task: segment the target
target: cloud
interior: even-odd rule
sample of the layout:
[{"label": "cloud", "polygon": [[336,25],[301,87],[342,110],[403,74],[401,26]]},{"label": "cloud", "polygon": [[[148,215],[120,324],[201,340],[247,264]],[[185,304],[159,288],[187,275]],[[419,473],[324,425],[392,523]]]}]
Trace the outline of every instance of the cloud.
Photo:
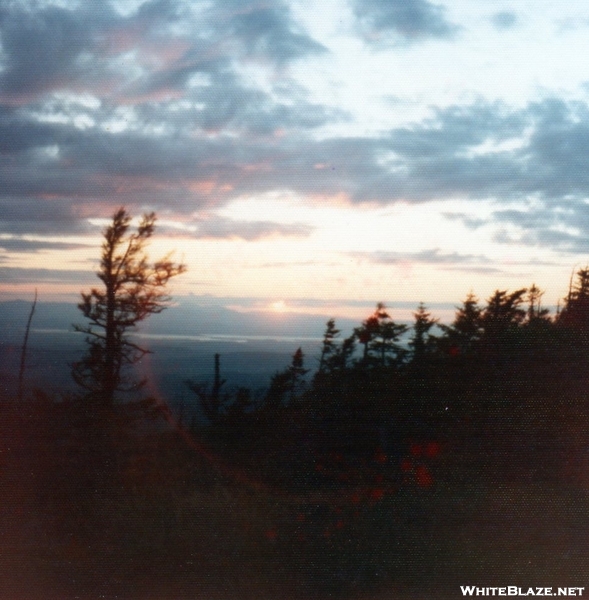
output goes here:
[{"label": "cloud", "polygon": [[35,253],[44,250],[78,250],[84,248],[90,247],[88,244],[80,244],[42,240],[31,240],[20,238],[14,238],[4,239],[0,238],[0,248],[12,252],[28,252]]},{"label": "cloud", "polygon": [[380,43],[389,36],[409,42],[428,38],[453,39],[459,28],[445,18],[443,7],[424,0],[353,0],[353,8],[365,37],[369,42]]},{"label": "cloud", "polygon": [[[149,208],[186,221],[199,212],[214,211],[239,197],[285,191],[319,203],[333,198],[353,204],[419,203],[458,199],[496,203],[497,211],[489,217],[454,214],[472,228],[486,223],[538,231],[521,240],[543,239],[555,248],[577,247],[570,239],[554,234],[560,230],[570,236],[589,234],[585,203],[589,193],[589,108],[586,103],[547,98],[515,108],[499,102],[479,101],[440,108],[430,107],[429,117],[374,134],[329,136],[329,125],[352,117],[315,99],[289,76],[289,64],[327,52],[302,27],[288,3],[244,0],[192,3],[179,0],[148,0],[132,11],[118,12],[111,5],[6,3],[0,5],[0,181],[0,233],[20,234],[83,233],[92,230],[85,219],[109,216],[121,204],[136,212]],[[457,27],[448,21],[442,7],[424,0],[368,0],[352,4],[363,30],[397,39],[450,38]],[[218,219],[199,223],[199,236],[256,239],[269,235],[310,235],[306,224],[244,223]],[[511,12],[497,12],[493,17],[496,25],[512,22]]]},{"label": "cloud", "polygon": [[581,232],[573,232],[560,230],[555,227],[553,222],[548,222],[534,230],[530,229],[526,229],[514,232],[501,229],[494,235],[494,240],[499,243],[525,245],[530,246],[544,248],[548,247],[560,252],[586,255],[589,251],[589,241],[586,228]]},{"label": "cloud", "polygon": [[268,237],[279,236],[286,236],[305,237],[310,235],[313,228],[307,225],[300,223],[285,224],[267,221],[239,221],[228,218],[215,216],[198,222],[197,226],[197,230],[193,237],[205,239],[242,239],[248,241],[253,241]]},{"label": "cloud", "polygon": [[0,279],[5,282],[22,284],[27,283],[54,283],[58,284],[71,283],[78,283],[81,285],[90,285],[96,282],[96,277],[90,272],[83,270],[68,270],[58,269],[34,268],[0,267]]},{"label": "cloud", "polygon": [[0,233],[17,234],[56,234],[63,235],[90,233],[93,229],[84,218],[84,213],[76,207],[74,199],[56,198],[31,198],[24,192],[22,198],[17,195],[20,190],[15,189],[15,195],[3,195],[0,190]]},{"label": "cloud", "polygon": [[[414,252],[393,252],[387,251],[365,252],[354,252],[349,255],[361,261],[367,261],[373,264],[378,264],[405,267],[409,264],[415,264],[432,265],[445,271],[484,275],[497,275],[522,278],[530,276],[528,272],[519,272],[515,273],[510,270],[506,270],[490,258],[479,254],[462,254],[458,252],[444,252],[438,248]],[[534,259],[529,261],[510,262],[510,267],[517,265],[525,267],[544,265],[553,267],[554,263]],[[512,239],[496,239],[501,243],[512,243]]]},{"label": "cloud", "polygon": [[[254,96],[231,113],[214,136],[181,125],[190,123],[190,110],[179,116],[172,105],[156,105],[128,112],[132,125],[119,131],[100,126],[114,118],[113,111],[100,106],[83,108],[98,122],[96,126],[81,128],[70,122],[49,122],[38,117],[38,108],[5,108],[0,111],[1,148],[6,160],[0,162],[2,212],[0,230],[9,232],[80,231],[84,217],[109,215],[122,203],[134,211],[146,206],[182,214],[222,206],[236,197],[285,189],[314,198],[344,196],[352,203],[422,202],[458,198],[508,202],[534,197],[539,204],[578,210],[589,193],[589,174],[584,167],[589,160],[589,111],[586,105],[548,99],[517,110],[498,103],[478,103],[435,110],[427,119],[371,137],[340,137],[315,139],[294,123],[292,135],[281,136],[269,133],[288,121],[276,105],[266,113],[268,133],[250,126],[251,135],[230,135],[239,122],[247,123],[247,112],[256,104]],[[60,114],[68,108],[57,101],[50,108]],[[317,107],[318,122],[329,118]]]},{"label": "cloud", "polygon": [[501,11],[492,15],[490,20],[494,27],[500,30],[509,29],[517,25],[518,21],[518,18],[516,13],[509,11]]},{"label": "cloud", "polygon": [[255,1],[230,0],[221,3],[217,3],[212,11],[215,16],[215,21],[220,24],[220,28],[239,41],[241,46],[240,50],[245,56],[261,59],[269,59],[277,63],[281,64],[310,55],[326,53],[326,48],[308,36],[293,22],[289,5],[279,0],[268,4]]},{"label": "cloud", "polygon": [[36,5],[29,7],[10,2],[0,8],[0,34],[2,41],[2,54],[0,60],[0,99],[6,103],[19,105],[59,90],[92,93],[101,98],[122,99],[135,102],[183,97],[195,75],[217,75],[234,72],[234,62],[251,59],[282,68],[290,62],[304,57],[327,52],[326,48],[311,38],[295,20],[287,3],[280,1],[267,5],[254,1],[219,1],[206,5],[180,0],[152,0],[142,4],[136,11],[123,15],[117,12],[107,3],[81,3],[68,6]]},{"label": "cloud", "polygon": [[409,262],[440,265],[453,265],[465,263],[491,263],[490,259],[482,255],[462,254],[455,252],[446,253],[437,248],[433,249],[429,249],[418,252],[391,252],[387,251],[365,252],[357,252],[351,253],[351,256],[361,260],[365,260],[374,264],[399,265]]},{"label": "cloud", "polygon": [[[99,126],[80,128],[71,123],[42,122],[28,110],[4,110],[0,115],[3,153],[12,157],[10,166],[0,164],[0,173],[5,183],[1,193],[20,197],[44,194],[64,198],[75,196],[82,202],[108,196],[135,197],[139,203],[163,190],[171,203],[179,205],[191,199],[203,205],[222,202],[240,194],[288,188],[303,193],[326,195],[344,193],[357,202],[426,201],[459,195],[474,198],[501,197],[511,199],[533,194],[555,198],[588,193],[589,174],[581,167],[589,156],[589,119],[587,107],[549,100],[514,111],[500,104],[478,103],[435,111],[434,117],[372,137],[343,137],[314,140],[301,129],[301,121],[320,124],[329,120],[322,107],[302,106],[292,126],[297,132],[285,137],[270,134],[296,116],[276,105],[266,113],[262,112],[254,118],[268,121],[255,135],[238,138],[228,134],[240,123],[247,123],[247,111],[257,103],[246,98],[238,113],[230,108],[231,117],[225,117],[218,135],[201,135],[193,129],[180,126],[191,122],[189,110],[180,119],[170,107],[153,107],[144,114],[140,111],[132,118],[158,125],[156,132],[141,124],[115,132]],[[97,109],[93,116],[99,121],[107,118]]]},{"label": "cloud", "polygon": [[0,30],[2,42],[2,71],[0,75],[0,98],[7,103],[22,103],[48,91],[70,87],[86,87],[83,82],[91,82],[96,75],[94,50],[101,30],[113,21],[113,14],[107,4],[96,5],[89,3],[75,10],[49,5],[39,9],[30,9],[17,3],[9,3],[0,8]]}]

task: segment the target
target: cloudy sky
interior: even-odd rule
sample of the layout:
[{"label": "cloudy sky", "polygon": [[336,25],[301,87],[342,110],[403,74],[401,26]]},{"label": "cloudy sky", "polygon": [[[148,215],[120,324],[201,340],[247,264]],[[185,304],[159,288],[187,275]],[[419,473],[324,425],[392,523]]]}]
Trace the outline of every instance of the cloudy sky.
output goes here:
[{"label": "cloudy sky", "polygon": [[94,282],[102,228],[117,207],[125,206],[134,214],[156,210],[160,227],[150,250],[154,257],[174,249],[190,270],[173,284],[174,295],[217,296],[230,306],[351,314],[365,302],[458,304],[471,289],[483,300],[496,289],[516,289],[535,283],[546,291],[545,302],[552,305],[565,294],[571,269],[589,261],[589,3],[583,1],[423,0],[116,0],[99,2],[64,0],[0,0],[0,299],[31,298],[36,286],[44,299],[72,299]]}]

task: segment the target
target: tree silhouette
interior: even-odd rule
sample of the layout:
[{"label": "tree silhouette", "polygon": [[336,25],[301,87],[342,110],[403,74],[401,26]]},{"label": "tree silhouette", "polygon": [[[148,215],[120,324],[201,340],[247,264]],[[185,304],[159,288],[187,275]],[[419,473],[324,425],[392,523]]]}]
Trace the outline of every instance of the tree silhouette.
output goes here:
[{"label": "tree silhouette", "polygon": [[293,355],[291,363],[286,369],[277,373],[271,378],[270,385],[267,391],[265,401],[267,406],[275,408],[281,405],[288,394],[288,401],[292,401],[301,390],[304,383],[303,378],[309,370],[304,368],[304,354],[299,346]]},{"label": "tree silhouette", "polygon": [[413,314],[415,320],[413,326],[413,335],[409,343],[412,350],[412,361],[416,364],[424,360],[426,354],[432,347],[432,342],[436,339],[429,333],[432,327],[437,324],[438,320],[431,317],[424,304],[420,303],[417,309]]},{"label": "tree silhouette", "polygon": [[370,362],[383,366],[399,361],[403,352],[396,342],[408,330],[405,325],[395,323],[391,318],[383,302],[379,302],[373,314],[364,321],[361,327],[355,329],[354,332],[357,338],[364,347],[362,363],[367,366]]},{"label": "tree silhouette", "polygon": [[488,299],[487,304],[482,313],[482,323],[484,330],[484,336],[486,340],[492,344],[503,341],[519,327],[524,321],[526,317],[526,311],[522,306],[525,301],[526,287],[511,293],[504,291],[496,290],[492,296]]},{"label": "tree silhouette", "polygon": [[542,299],[544,292],[533,283],[532,285],[527,291],[526,300],[528,304],[527,317],[527,322],[531,324],[538,321],[543,321],[547,319],[549,313],[548,309],[542,307]]},{"label": "tree silhouette", "polygon": [[453,322],[449,325],[440,324],[440,327],[444,333],[444,337],[440,341],[441,347],[451,355],[467,354],[473,351],[480,339],[483,333],[482,324],[482,310],[479,305],[477,297],[471,292],[466,297],[461,307],[457,308]]},{"label": "tree silhouette", "polygon": [[75,330],[86,334],[88,351],[85,357],[73,365],[72,372],[75,381],[86,390],[88,398],[103,407],[111,407],[114,403],[116,392],[138,389],[142,383],[124,374],[124,368],[138,362],[148,351],[129,340],[129,333],[144,319],[165,309],[170,299],[167,293],[167,284],[171,278],[183,273],[186,269],[185,265],[172,262],[168,256],[150,264],[144,248],[155,231],[156,217],[154,213],[144,214],[135,232],[130,231],[132,217],[123,207],[115,212],[111,224],[104,230],[100,268],[97,274],[103,285],[100,289],[94,288],[88,293],[82,293],[82,300],[78,306],[85,318],[89,320],[88,326],[75,325]]},{"label": "tree silhouette", "polygon": [[335,319],[332,318],[328,320],[323,338],[322,347],[319,363],[318,372],[321,373],[329,366],[331,362],[329,359],[338,351],[335,342],[336,338],[339,336],[340,332],[335,325]]},{"label": "tree silhouette", "polygon": [[220,356],[217,352],[214,356],[214,376],[212,386],[209,392],[209,385],[206,383],[189,380],[185,382],[187,386],[197,397],[204,414],[210,423],[214,424],[218,422],[227,403],[228,398],[221,397],[221,388],[227,381],[221,377],[220,370]]},{"label": "tree silhouette", "polygon": [[558,323],[563,326],[574,329],[585,339],[589,330],[589,266],[576,271],[576,280],[572,282],[563,308],[560,313],[558,319]]},{"label": "tree silhouette", "polygon": [[308,369],[304,368],[304,354],[300,346],[293,355],[291,364],[288,369],[291,380],[290,393],[290,400],[292,401],[300,390],[304,383],[304,377],[308,371]]},{"label": "tree silhouette", "polygon": [[37,289],[35,289],[35,294],[27,322],[23,343],[19,371],[18,386],[17,397],[19,402],[22,402],[23,398],[24,382],[24,378],[26,363],[26,358],[29,334],[31,325],[37,302]]}]

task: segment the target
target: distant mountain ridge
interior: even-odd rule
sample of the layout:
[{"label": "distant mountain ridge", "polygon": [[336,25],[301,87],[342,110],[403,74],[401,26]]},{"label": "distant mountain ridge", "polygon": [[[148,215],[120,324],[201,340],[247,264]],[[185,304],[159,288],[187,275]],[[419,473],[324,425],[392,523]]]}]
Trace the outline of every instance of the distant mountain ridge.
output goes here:
[{"label": "distant mountain ridge", "polygon": [[[180,298],[166,310],[147,319],[136,333],[148,335],[138,343],[153,353],[137,368],[148,369],[150,379],[168,399],[174,402],[190,402],[191,394],[184,383],[187,379],[211,379],[213,370],[213,355],[219,353],[227,387],[245,385],[255,390],[266,386],[272,374],[286,367],[298,346],[303,347],[308,368],[313,369],[317,367],[320,344],[328,317],[290,313],[239,312],[214,303],[211,298]],[[37,388],[56,395],[76,390],[70,375],[72,363],[86,351],[83,334],[74,334],[73,323],[82,324],[86,322],[75,303],[39,301],[36,306],[28,342],[26,385],[28,391]],[[7,398],[15,394],[21,349],[32,302],[16,300],[0,302],[0,389]],[[342,337],[349,334],[357,323],[349,319],[342,319]]]},{"label": "distant mountain ridge", "polygon": [[[322,338],[328,317],[321,315],[311,315],[287,312],[281,313],[269,313],[260,311],[242,312],[229,309],[213,302],[207,303],[188,297],[183,297],[160,314],[152,316],[140,325],[138,332],[163,336],[170,335],[213,335],[286,337],[291,338]],[[75,304],[63,302],[45,302],[40,300],[37,304],[32,324],[32,330],[56,330],[73,331],[73,324],[84,324],[85,320]],[[22,339],[31,307],[31,302],[20,300],[0,302],[0,328],[2,341],[14,343]],[[347,336],[358,323],[350,319],[337,319],[337,325]]]}]

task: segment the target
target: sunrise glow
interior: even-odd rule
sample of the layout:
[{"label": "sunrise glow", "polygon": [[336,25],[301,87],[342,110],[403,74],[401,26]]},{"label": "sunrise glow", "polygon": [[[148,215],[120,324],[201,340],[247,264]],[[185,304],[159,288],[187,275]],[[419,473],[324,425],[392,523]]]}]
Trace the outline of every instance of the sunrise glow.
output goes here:
[{"label": "sunrise glow", "polygon": [[[305,0],[282,0],[274,5],[176,2],[178,10],[165,12],[149,1],[87,5],[64,0],[34,4],[21,0],[7,6],[0,27],[0,95],[3,148],[0,230],[0,300],[30,298],[36,286],[41,298],[76,301],[80,291],[94,284],[101,230],[116,208],[124,206],[135,215],[154,210],[160,223],[149,252],[155,257],[171,252],[188,265],[188,273],[173,284],[173,295],[217,297],[226,306],[257,306],[272,313],[293,312],[358,314],[357,302],[458,304],[471,289],[482,299],[497,289],[513,289],[537,283],[552,307],[564,296],[572,266],[587,262],[589,189],[584,173],[588,151],[589,89],[582,57],[588,53],[589,8],[583,3],[500,3],[336,0],[316,5]],[[37,40],[25,53],[23,39]]]}]

